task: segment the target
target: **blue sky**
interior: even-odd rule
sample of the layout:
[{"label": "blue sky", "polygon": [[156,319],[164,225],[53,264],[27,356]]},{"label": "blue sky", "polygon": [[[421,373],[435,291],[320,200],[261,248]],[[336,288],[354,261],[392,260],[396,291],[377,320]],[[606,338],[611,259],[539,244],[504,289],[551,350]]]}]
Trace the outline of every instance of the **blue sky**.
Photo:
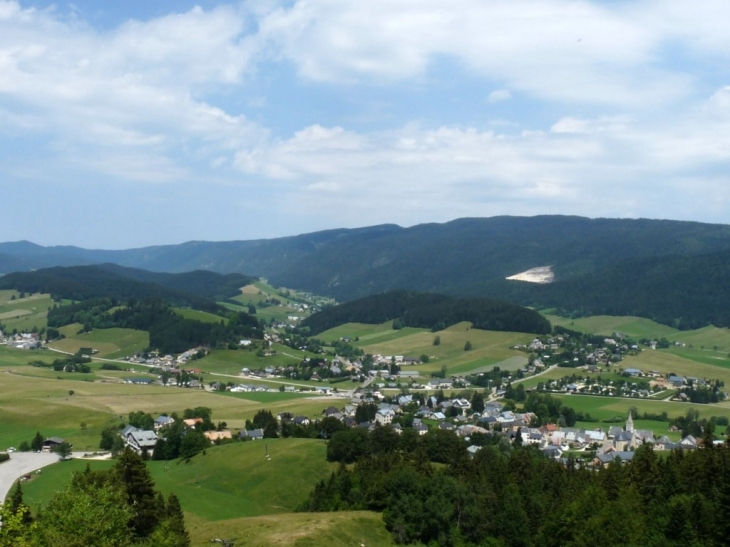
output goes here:
[{"label": "blue sky", "polygon": [[0,241],[27,239],[46,245],[69,244],[100,248],[122,248],[196,240],[225,240],[283,236],[329,228],[391,223],[410,225],[469,216],[567,214],[591,216],[668,218],[730,223],[730,34],[726,30],[730,4],[725,1],[640,0],[629,2],[565,0],[370,0],[361,3],[338,0],[256,0],[247,2],[129,1],[56,3],[0,0]]}]

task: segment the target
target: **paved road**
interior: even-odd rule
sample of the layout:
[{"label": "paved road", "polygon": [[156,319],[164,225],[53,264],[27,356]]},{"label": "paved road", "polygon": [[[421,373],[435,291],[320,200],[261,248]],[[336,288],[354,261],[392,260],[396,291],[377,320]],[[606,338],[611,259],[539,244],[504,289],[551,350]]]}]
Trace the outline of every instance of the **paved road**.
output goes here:
[{"label": "paved road", "polygon": [[10,460],[0,464],[0,503],[4,502],[6,496],[11,489],[15,481],[21,476],[32,472],[36,470],[59,461],[58,455],[53,453],[15,452],[10,454]]}]

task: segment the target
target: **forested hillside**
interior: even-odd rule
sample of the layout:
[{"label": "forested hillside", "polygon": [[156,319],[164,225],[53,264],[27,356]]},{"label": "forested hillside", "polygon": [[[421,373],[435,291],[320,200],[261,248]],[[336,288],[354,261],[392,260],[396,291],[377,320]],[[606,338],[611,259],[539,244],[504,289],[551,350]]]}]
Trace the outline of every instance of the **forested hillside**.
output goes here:
[{"label": "forested hillside", "polygon": [[[677,221],[638,219],[594,219],[564,216],[465,218],[442,224],[424,224],[408,228],[386,225],[349,230],[332,230],[276,239],[221,242],[197,242],[119,251],[95,251],[69,247],[42,247],[26,242],[0,243],[0,272],[9,272],[11,268],[56,264],[114,263],[148,270],[174,272],[202,269],[224,273],[238,273],[267,277],[274,285],[306,290],[345,301],[397,289],[455,295],[499,298],[525,305],[557,307],[578,313],[594,312],[641,315],[682,327],[710,324],[727,325],[727,276],[724,266],[730,253],[730,226]],[[506,282],[504,278],[539,266],[551,266],[557,283],[546,288]],[[169,280],[155,281],[170,289],[185,290]]]},{"label": "forested hillside", "polygon": [[228,298],[240,293],[239,288],[250,283],[252,278],[238,274],[223,275],[206,271],[197,271],[180,274],[169,274],[148,272],[141,270],[126,268],[111,264],[96,266],[56,267],[30,272],[18,272],[0,277],[0,289],[12,289],[32,293],[38,292],[51,294],[56,299],[86,300],[96,298],[111,298],[121,301],[157,297],[177,305],[188,306],[206,310],[216,308],[214,300]]},{"label": "forested hillside", "polygon": [[537,448],[520,446],[519,439],[512,445],[506,437],[475,435],[482,448],[470,459],[464,440],[450,431],[433,430],[421,438],[418,434],[399,435],[386,426],[370,433],[356,429],[334,433],[328,447],[328,459],[346,463],[355,452],[358,457],[356,465],[342,466],[328,480],[319,483],[302,509],[309,511],[336,511],[362,509],[381,511],[388,530],[398,544],[437,545],[445,546],[478,545],[509,547],[648,547],[725,546],[730,533],[730,450],[726,446],[712,447],[712,434],[706,435],[707,447],[690,452],[674,451],[662,458],[648,444],[638,449],[630,465],[613,462],[597,471],[549,460]]},{"label": "forested hillside", "polygon": [[396,291],[367,297],[329,308],[313,315],[304,320],[301,326],[308,329],[311,334],[316,334],[345,323],[351,322],[377,324],[390,320],[395,320],[394,328],[406,326],[439,330],[463,321],[470,321],[474,327],[486,330],[524,332],[545,334],[550,332],[551,325],[545,318],[535,311],[503,301],[480,298],[458,298],[436,294]]},{"label": "forested hillside", "polygon": [[492,290],[500,293],[510,300],[543,308],[555,307],[564,315],[584,316],[595,315],[631,315],[650,318],[658,322],[681,329],[695,329],[711,324],[720,327],[730,327],[730,250],[713,254],[688,257],[675,256],[627,260],[601,271],[548,285],[539,285],[502,281],[493,285]]}]

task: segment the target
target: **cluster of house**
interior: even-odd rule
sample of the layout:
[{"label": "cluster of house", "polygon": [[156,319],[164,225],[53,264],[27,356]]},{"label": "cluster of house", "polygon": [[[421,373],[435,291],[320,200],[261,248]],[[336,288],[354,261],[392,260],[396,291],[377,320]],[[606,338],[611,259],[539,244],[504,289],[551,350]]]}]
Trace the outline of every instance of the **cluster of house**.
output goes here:
[{"label": "cluster of house", "polygon": [[11,346],[17,349],[24,349],[28,350],[33,349],[38,349],[42,347],[43,343],[37,333],[21,333],[4,335],[2,331],[0,331],[0,345],[6,345]]},{"label": "cluster of house", "polygon": [[[483,412],[472,414],[470,401],[462,398],[445,399],[439,403],[435,397],[429,397],[427,405],[416,409],[412,427],[422,436],[430,430],[424,420],[436,421],[435,429],[452,431],[467,440],[476,433],[488,434],[498,432],[513,441],[519,436],[523,444],[534,445],[549,457],[560,461],[566,451],[596,450],[593,465],[606,465],[617,458],[624,462],[631,461],[635,449],[644,444],[652,444],[656,450],[694,449],[699,447],[698,440],[689,435],[678,441],[673,441],[665,435],[657,438],[651,430],[635,429],[631,413],[624,427],[612,426],[606,431],[600,428],[594,430],[558,426],[552,423],[539,428],[529,426],[536,416],[532,413],[519,413],[504,409],[502,405],[495,401],[486,402]],[[379,402],[371,395],[358,395],[344,408],[328,407],[323,415],[341,420],[346,427],[358,427],[372,429],[381,426],[391,426],[398,434],[403,431],[401,426],[393,422],[396,417],[404,413],[407,407],[412,411],[413,395],[402,395],[392,402]],[[373,403],[379,405],[373,421],[358,423],[355,419],[358,404]],[[467,448],[472,455],[481,447],[473,445]]]},{"label": "cluster of house", "polygon": [[[154,420],[153,430],[144,430],[131,425],[127,426],[119,433],[126,446],[139,454],[145,452],[150,455],[154,454],[154,449],[160,436],[164,436],[164,429],[174,423],[175,419],[169,416],[162,415]],[[217,431],[213,430],[204,432],[204,435],[212,442],[224,439],[232,439],[232,432],[228,430]],[[191,418],[182,420],[186,427],[193,428],[204,420],[200,418]]]},{"label": "cluster of house", "polygon": [[[616,382],[609,377],[601,378],[567,376],[561,379],[552,380],[539,384],[537,390],[564,393],[575,393],[626,397],[645,398],[668,389],[682,389],[690,387],[706,387],[710,383],[704,378],[687,377],[670,374],[665,375],[657,371],[643,371],[638,368],[630,367],[622,370],[621,374],[626,377],[626,381],[620,380]],[[678,393],[675,398],[679,400],[686,400],[688,396],[684,393]],[[584,368],[589,372],[600,372],[592,370],[590,366]]]},{"label": "cluster of house", "polygon": [[[139,454],[145,452],[151,456],[160,437],[164,437],[164,429],[175,422],[173,417],[162,415],[155,419],[153,429],[149,430],[144,430],[131,425],[126,426],[119,434],[127,447]],[[233,439],[234,434],[231,430],[226,429],[222,430],[211,430],[202,433],[211,442]],[[262,429],[255,429],[251,430],[241,430],[237,436],[242,440],[258,440],[264,438],[264,433]],[[191,418],[182,420],[186,427],[191,429],[204,420],[200,418]],[[309,425],[309,419],[303,416],[293,418],[300,425]]]},{"label": "cluster of house", "polygon": [[574,364],[580,362],[591,365],[605,365],[619,363],[626,354],[639,351],[638,345],[624,343],[619,335],[618,340],[614,338],[605,338],[601,344],[588,343],[581,346],[576,340],[560,335],[554,337],[536,338],[526,345],[515,345],[514,349],[538,353],[539,365],[550,364],[566,364],[568,360],[561,360],[560,348],[570,348],[574,355],[579,353],[580,357],[573,357]]},{"label": "cluster of house", "polygon": [[146,356],[138,355],[130,356],[123,358],[128,362],[158,367],[163,370],[175,373],[180,371],[190,361],[201,353],[208,351],[201,347],[196,347],[188,350],[177,356],[168,355],[160,356],[155,350]]}]

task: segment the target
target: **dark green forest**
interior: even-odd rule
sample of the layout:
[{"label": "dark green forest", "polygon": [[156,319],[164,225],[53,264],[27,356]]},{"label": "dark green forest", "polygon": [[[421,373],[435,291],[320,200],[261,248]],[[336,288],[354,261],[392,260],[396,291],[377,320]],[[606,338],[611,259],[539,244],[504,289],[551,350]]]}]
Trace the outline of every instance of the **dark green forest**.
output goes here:
[{"label": "dark green forest", "polygon": [[210,323],[184,318],[178,314],[165,302],[158,298],[149,298],[140,301],[130,300],[124,306],[118,307],[118,302],[110,298],[91,300],[77,304],[52,308],[48,313],[48,324],[51,329],[74,323],[81,323],[84,330],[117,327],[148,331],[150,336],[150,349],[156,349],[163,353],[180,353],[197,346],[205,346],[215,348],[237,347],[241,338],[263,339],[263,330],[256,318],[244,312],[226,311],[226,319],[221,318],[221,323]]},{"label": "dark green forest", "polygon": [[730,250],[707,255],[691,256],[676,256],[626,260],[599,272],[546,285],[538,285],[514,282],[500,282],[502,295],[507,299],[544,308],[556,308],[565,316],[616,315],[632,315],[649,318],[661,323],[685,330],[699,328],[712,324],[718,327],[730,327],[730,254]]},{"label": "dark green forest", "polygon": [[[306,511],[379,510],[396,543],[446,546],[535,547],[609,547],[725,546],[730,536],[730,450],[726,445],[713,446],[689,452],[675,451],[659,456],[649,444],[638,449],[631,464],[610,463],[607,468],[587,469],[570,460],[566,465],[547,458],[536,449],[509,442],[505,436],[481,437],[475,441],[484,446],[472,458],[467,454],[465,441],[448,431],[432,431],[424,436],[400,436],[386,427],[369,433],[356,430],[334,433],[328,447],[328,458],[343,464],[328,480],[319,483],[301,509]],[[352,454],[340,447],[362,447],[356,465],[346,466]]]},{"label": "dark green forest", "polygon": [[170,274],[149,272],[107,264],[98,266],[57,267],[29,272],[18,272],[0,277],[0,289],[13,289],[29,293],[49,293],[57,300],[64,299],[81,301],[98,298],[113,298],[120,301],[125,301],[131,298],[142,299],[153,297],[161,298],[177,306],[186,306],[208,311],[216,311],[215,300],[224,300],[240,293],[240,287],[252,282],[252,278],[238,274],[222,275],[205,271],[196,271],[180,274]]},{"label": "dark green forest", "polygon": [[405,326],[440,330],[462,321],[470,321],[474,327],[486,330],[524,332],[540,334],[548,334],[551,329],[550,323],[537,312],[508,302],[481,298],[457,298],[443,295],[402,291],[395,291],[348,302],[319,312],[305,319],[301,326],[314,335],[345,323],[354,322],[376,324],[391,320],[396,320],[395,328]]}]

